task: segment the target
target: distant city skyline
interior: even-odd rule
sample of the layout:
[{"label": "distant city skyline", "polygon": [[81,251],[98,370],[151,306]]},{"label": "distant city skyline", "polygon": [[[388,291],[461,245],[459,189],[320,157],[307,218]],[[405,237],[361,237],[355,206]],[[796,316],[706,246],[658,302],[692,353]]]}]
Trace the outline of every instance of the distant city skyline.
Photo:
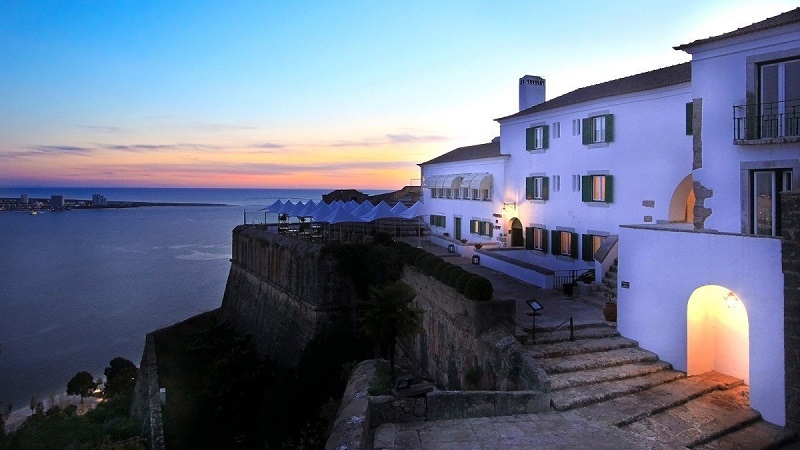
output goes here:
[{"label": "distant city skyline", "polygon": [[797,7],[789,1],[744,2],[739,0],[694,2],[677,0],[668,2],[466,2],[456,9],[451,2],[121,2],[68,1],[2,2],[0,12],[0,186],[77,186],[397,189],[419,176],[418,164],[460,146],[487,142],[500,133],[494,118],[517,112],[517,79],[529,73],[546,79],[548,99],[587,85],[688,61],[690,56],[671,47],[729,31]]}]

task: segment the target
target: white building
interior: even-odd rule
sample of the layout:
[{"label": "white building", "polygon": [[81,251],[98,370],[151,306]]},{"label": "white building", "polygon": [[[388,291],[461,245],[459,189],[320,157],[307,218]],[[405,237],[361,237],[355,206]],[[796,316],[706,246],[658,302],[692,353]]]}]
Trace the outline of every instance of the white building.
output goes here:
[{"label": "white building", "polygon": [[[520,80],[520,112],[499,119],[500,145],[490,153],[458,149],[422,164],[425,210],[432,218],[433,241],[449,246],[464,238],[466,218],[499,226],[490,236],[470,233],[467,241],[502,241],[507,248],[481,253],[481,263],[547,288],[562,271],[594,268],[599,277],[619,254],[618,330],[690,375],[714,370],[742,378],[750,385],[751,406],[778,425],[786,424],[784,329],[784,279],[782,266],[779,192],[800,184],[800,8],[735,31],[675,47],[690,54],[693,61],[591,86],[545,101],[545,80],[527,75]],[[453,188],[465,186],[463,174],[491,176],[491,202],[455,199]],[[468,246],[454,248],[471,256]]]}]

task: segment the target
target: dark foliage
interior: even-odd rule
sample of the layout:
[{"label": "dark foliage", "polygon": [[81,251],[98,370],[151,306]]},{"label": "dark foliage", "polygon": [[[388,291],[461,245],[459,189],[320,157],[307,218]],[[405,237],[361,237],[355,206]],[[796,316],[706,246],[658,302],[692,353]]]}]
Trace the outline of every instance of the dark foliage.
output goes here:
[{"label": "dark foliage", "polygon": [[93,389],[97,386],[91,373],[84,371],[80,371],[69,380],[67,384],[66,393],[69,395],[77,395],[81,396],[81,401],[90,394]]},{"label": "dark foliage", "polygon": [[491,300],[493,292],[493,286],[489,280],[481,276],[472,276],[465,286],[464,294],[467,298],[478,301],[487,301]]}]

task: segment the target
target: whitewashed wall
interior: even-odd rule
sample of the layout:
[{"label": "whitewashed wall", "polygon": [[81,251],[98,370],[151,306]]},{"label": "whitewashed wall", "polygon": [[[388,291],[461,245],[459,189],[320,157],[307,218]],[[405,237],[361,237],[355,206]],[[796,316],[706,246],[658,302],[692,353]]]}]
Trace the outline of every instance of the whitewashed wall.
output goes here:
[{"label": "whitewashed wall", "polygon": [[[692,97],[702,99],[702,123],[703,167],[694,172],[694,180],[713,190],[713,197],[705,201],[705,206],[712,209],[712,215],[705,221],[705,228],[737,233],[742,232],[742,200],[747,204],[749,199],[742,199],[742,182],[740,175],[740,162],[795,160],[796,168],[800,168],[799,154],[800,143],[748,145],[734,145],[733,106],[747,104],[747,57],[761,56],[788,51],[796,56],[800,56],[800,25],[794,25],[789,32],[782,30],[772,30],[755,35],[751,34],[714,43],[690,50],[692,54]],[[794,170],[793,186],[800,186],[800,170]]]},{"label": "whitewashed wall", "polygon": [[[529,115],[524,117],[501,120],[501,150],[511,156],[506,175],[505,201],[517,201],[518,216],[524,227],[543,223],[549,231],[559,226],[573,228],[575,232],[583,234],[590,230],[618,234],[618,225],[644,223],[645,216],[652,216],[653,222],[668,219],[670,201],[677,186],[692,170],[692,138],[685,133],[686,103],[691,102],[691,86],[684,84],[638,93],[612,97]],[[614,177],[614,199],[612,204],[598,206],[582,202],[581,192],[572,191],[572,175],[588,175],[590,171],[606,171]],[[581,135],[572,135],[573,119],[582,119],[602,112],[614,114],[614,140],[605,147],[592,148],[582,144]],[[540,153],[531,153],[525,149],[525,129],[542,123],[549,125],[551,135],[548,149]],[[541,172],[550,178],[549,200],[544,202],[525,199],[525,178]],[[553,269],[564,265],[555,256],[539,254],[542,266]],[[553,122],[560,122],[560,138],[552,137]],[[554,175],[560,175],[560,191],[554,189]],[[654,200],[655,207],[643,207],[643,200]],[[578,259],[573,265],[583,267],[587,264]]]},{"label": "whitewashed wall", "polygon": [[454,216],[462,216],[462,237],[472,242],[489,241],[496,241],[499,235],[503,230],[494,230],[493,237],[470,235],[469,221],[474,218],[495,222],[493,214],[502,212],[502,204],[503,188],[505,181],[505,165],[508,157],[497,157],[447,163],[431,164],[422,166],[422,175],[423,179],[430,176],[463,173],[491,173],[493,178],[493,188],[492,201],[478,201],[472,200],[432,198],[430,189],[423,188],[423,213],[429,221],[429,214],[443,215],[447,218],[445,229],[431,227],[433,233],[440,234],[448,232],[451,237],[455,236],[453,227],[454,221]]},{"label": "whitewashed wall", "polygon": [[781,240],[776,238],[621,227],[620,232],[619,281],[630,283],[630,288],[618,290],[618,330],[625,336],[639,341],[641,346],[655,352],[678,370],[686,371],[687,366],[687,305],[690,297],[697,288],[707,285],[718,285],[730,289],[738,296],[746,308],[749,322],[750,401],[753,408],[761,412],[766,420],[781,425],[785,424],[784,347],[784,312],[783,275],[781,269]]}]

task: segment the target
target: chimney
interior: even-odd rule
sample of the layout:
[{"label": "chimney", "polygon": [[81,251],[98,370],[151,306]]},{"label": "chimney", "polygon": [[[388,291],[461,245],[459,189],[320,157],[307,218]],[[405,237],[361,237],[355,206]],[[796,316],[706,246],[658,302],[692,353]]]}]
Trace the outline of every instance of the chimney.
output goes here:
[{"label": "chimney", "polygon": [[522,111],[545,101],[545,80],[538,76],[526,75],[519,80],[519,110]]}]

